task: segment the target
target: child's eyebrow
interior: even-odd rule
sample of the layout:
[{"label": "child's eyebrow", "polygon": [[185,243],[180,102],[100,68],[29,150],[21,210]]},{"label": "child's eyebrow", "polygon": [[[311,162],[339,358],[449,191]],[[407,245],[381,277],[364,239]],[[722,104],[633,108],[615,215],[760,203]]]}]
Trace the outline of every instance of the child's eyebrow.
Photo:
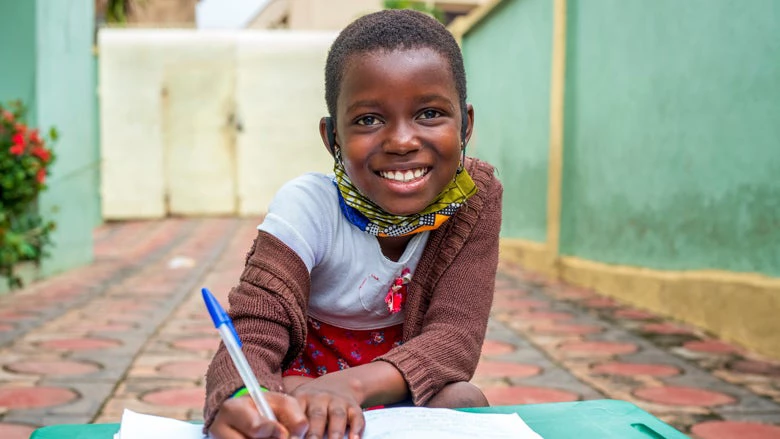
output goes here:
[{"label": "child's eyebrow", "polygon": [[[440,94],[433,93],[416,97],[414,100],[416,104],[426,104],[434,102],[439,102],[446,103],[449,111],[455,111],[455,104],[447,97]],[[348,114],[361,108],[374,108],[382,106],[379,100],[360,100],[350,104],[345,110]]]},{"label": "child's eyebrow", "polygon": [[359,108],[366,107],[379,107],[380,105],[379,101],[375,100],[360,100],[351,104],[346,108],[346,112],[349,113]]},{"label": "child's eyebrow", "polygon": [[420,96],[415,100],[420,104],[424,104],[437,101],[442,101],[448,105],[450,111],[455,111],[455,106],[451,100],[447,97],[440,94],[433,93],[429,94]]}]

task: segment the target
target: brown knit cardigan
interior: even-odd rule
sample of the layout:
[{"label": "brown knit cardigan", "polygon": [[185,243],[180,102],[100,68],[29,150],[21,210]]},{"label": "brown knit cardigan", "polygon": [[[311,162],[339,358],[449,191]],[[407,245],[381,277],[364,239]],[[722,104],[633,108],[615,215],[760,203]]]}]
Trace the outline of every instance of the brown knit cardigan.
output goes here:
[{"label": "brown knit cardigan", "polygon": [[[403,327],[403,344],[373,361],[388,361],[399,370],[407,382],[414,405],[422,405],[449,383],[470,380],[478,363],[492,301],[498,258],[498,247],[501,212],[502,187],[489,164],[469,158],[465,164],[479,190],[454,216],[431,234],[408,288]],[[271,390],[282,391],[281,372],[302,352],[306,337],[306,312],[311,280],[306,267],[298,255],[273,235],[260,231],[248,255],[239,285],[229,293],[230,314],[243,344],[243,349],[261,385]],[[209,428],[221,403],[244,385],[222,343],[208,369],[206,377],[205,429]]]}]

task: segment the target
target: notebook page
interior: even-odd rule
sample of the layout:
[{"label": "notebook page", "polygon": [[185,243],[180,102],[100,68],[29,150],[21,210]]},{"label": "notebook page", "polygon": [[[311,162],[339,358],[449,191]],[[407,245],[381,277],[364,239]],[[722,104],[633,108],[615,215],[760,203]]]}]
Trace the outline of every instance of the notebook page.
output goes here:
[{"label": "notebook page", "polygon": [[436,409],[413,407],[405,407],[377,410],[365,412],[366,426],[363,439],[472,439],[476,437],[486,439],[543,439],[538,435],[516,414],[485,414],[469,413],[446,409]]},{"label": "notebook page", "polygon": [[[362,439],[472,439],[476,437],[486,439],[543,439],[515,414],[475,414],[446,409],[434,409],[415,407],[396,408],[375,410],[365,412],[366,426]],[[208,439],[202,432],[202,425],[157,416],[141,414],[125,409],[121,422],[120,430],[113,439]]]},{"label": "notebook page", "polygon": [[208,437],[202,434],[202,424],[194,424],[174,419],[138,413],[125,409],[123,413],[120,426],[120,430],[114,437],[114,439],[203,439]]}]

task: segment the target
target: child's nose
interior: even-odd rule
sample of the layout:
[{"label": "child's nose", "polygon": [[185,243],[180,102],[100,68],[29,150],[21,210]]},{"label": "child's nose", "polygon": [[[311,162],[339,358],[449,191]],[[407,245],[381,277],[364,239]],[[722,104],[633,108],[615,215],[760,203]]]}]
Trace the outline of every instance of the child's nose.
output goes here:
[{"label": "child's nose", "polygon": [[421,142],[413,124],[405,123],[395,123],[393,129],[388,130],[388,136],[383,145],[386,153],[403,155],[417,150],[421,148]]}]

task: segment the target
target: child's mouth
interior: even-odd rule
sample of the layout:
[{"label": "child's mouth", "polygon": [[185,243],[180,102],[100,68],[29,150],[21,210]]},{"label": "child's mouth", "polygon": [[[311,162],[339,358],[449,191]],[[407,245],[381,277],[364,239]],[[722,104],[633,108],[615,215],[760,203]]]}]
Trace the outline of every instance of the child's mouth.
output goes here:
[{"label": "child's mouth", "polygon": [[413,181],[424,176],[429,172],[430,168],[417,168],[417,169],[389,171],[379,171],[378,173],[381,177],[389,180],[396,181],[404,183]]}]

